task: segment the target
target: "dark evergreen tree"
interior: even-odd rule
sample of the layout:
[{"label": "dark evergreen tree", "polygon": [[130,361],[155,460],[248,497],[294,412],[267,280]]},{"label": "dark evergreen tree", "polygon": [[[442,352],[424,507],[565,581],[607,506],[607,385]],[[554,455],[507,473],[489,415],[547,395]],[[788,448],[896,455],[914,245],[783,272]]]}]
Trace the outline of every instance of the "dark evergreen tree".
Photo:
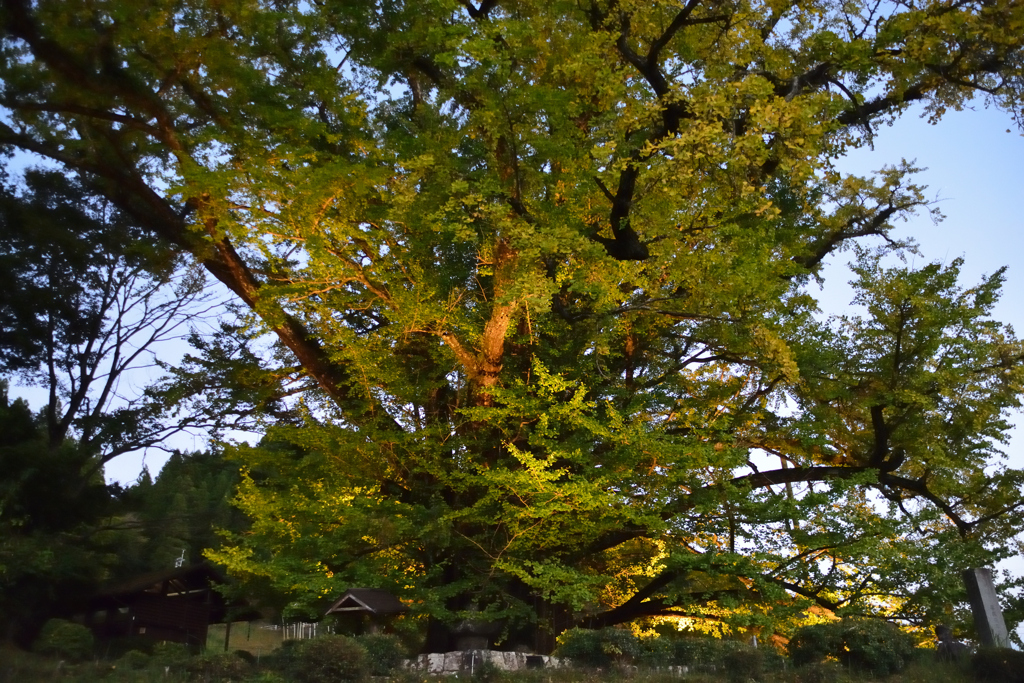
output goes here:
[{"label": "dark evergreen tree", "polygon": [[91,592],[110,572],[117,559],[117,552],[127,541],[125,533],[106,523],[116,509],[116,491],[106,485],[93,464],[96,457],[69,439],[56,448],[49,447],[44,417],[33,414],[25,401],[8,399],[6,384],[0,381],[0,636],[28,642],[48,616],[71,605],[82,595]]},{"label": "dark evergreen tree", "polygon": [[217,450],[186,454],[175,452],[153,482],[148,482],[148,470],[140,483],[127,491],[126,498],[146,538],[142,552],[140,570],[155,570],[173,567],[177,559],[183,557],[186,564],[203,561],[205,550],[220,545],[218,530],[240,531],[245,525],[245,518],[231,503],[239,479],[238,464],[227,460]]}]

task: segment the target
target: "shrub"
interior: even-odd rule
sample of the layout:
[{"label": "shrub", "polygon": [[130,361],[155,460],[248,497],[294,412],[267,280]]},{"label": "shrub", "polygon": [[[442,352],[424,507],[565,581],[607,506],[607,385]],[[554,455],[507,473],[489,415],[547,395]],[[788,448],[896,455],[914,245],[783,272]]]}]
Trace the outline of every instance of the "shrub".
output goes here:
[{"label": "shrub", "polygon": [[712,637],[701,638],[687,637],[671,641],[671,664],[694,667],[699,666],[712,666],[718,663],[722,654],[722,641]]},{"label": "shrub", "polygon": [[151,662],[151,656],[138,650],[128,650],[117,660],[116,667],[130,670],[141,670],[147,668]]},{"label": "shrub", "polygon": [[761,644],[758,649],[763,654],[764,662],[764,671],[777,672],[785,670],[788,663],[786,658],[777,648],[770,644]]},{"label": "shrub", "polygon": [[971,660],[971,667],[977,679],[984,681],[998,681],[1002,683],[1024,683],[1024,652],[1014,650],[1006,648],[980,648],[973,656]]},{"label": "shrub", "polygon": [[333,683],[340,680],[347,681],[359,680],[368,673],[368,658],[366,649],[353,638],[339,635],[328,635],[306,641],[296,647],[294,667],[294,673],[297,679],[303,683]]},{"label": "shrub", "polygon": [[222,653],[218,654],[204,655],[195,657],[189,660],[186,667],[191,679],[202,681],[243,681],[251,672],[251,667],[248,662],[230,653]]},{"label": "shrub", "polygon": [[673,659],[673,642],[669,637],[662,636],[654,638],[645,638],[640,641],[641,652],[637,662],[639,665],[650,668],[657,668],[674,664]]},{"label": "shrub", "polygon": [[740,647],[731,647],[722,655],[722,663],[730,681],[736,681],[743,682],[752,679],[756,680],[760,678],[764,669],[764,654],[758,649],[740,644]]},{"label": "shrub", "polygon": [[167,642],[162,642],[153,646],[152,663],[159,667],[170,667],[176,670],[183,668],[190,662],[191,655],[186,645],[181,643]]},{"label": "shrub", "polygon": [[711,672],[723,668],[727,671],[746,671],[745,678],[757,678],[763,671],[783,669],[783,658],[773,646],[755,648],[739,641],[718,639],[713,637],[680,637],[664,634],[659,637],[639,640],[642,652],[638,663],[646,667],[657,668],[668,666],[687,666],[693,671]]},{"label": "shrub", "polygon": [[879,675],[888,675],[902,670],[913,655],[915,645],[912,638],[892,624],[882,621],[846,619],[842,621],[812,625],[799,629],[789,643],[790,655],[796,665],[812,664],[834,659],[851,668]]},{"label": "shrub", "polygon": [[737,674],[739,680],[757,679],[767,668],[782,668],[781,656],[772,648],[754,648],[739,641],[692,637],[676,638],[668,635],[652,638],[637,638],[624,629],[609,628],[601,630],[573,629],[562,634],[555,656],[569,660],[572,665],[583,667],[604,667],[618,663],[635,663],[645,667],[686,666],[696,671],[714,671],[720,669]]},{"label": "shrub", "polygon": [[580,629],[576,628],[565,632],[559,638],[560,644],[554,653],[557,657],[569,660],[573,665],[583,667],[604,667],[616,663],[630,662],[641,657],[643,653],[640,641],[630,632],[622,629],[608,628],[597,630]]},{"label": "shrub", "polygon": [[795,666],[801,666],[819,663],[824,661],[842,647],[841,638],[837,637],[838,632],[834,624],[817,624],[800,628],[789,641],[788,648],[790,657]]},{"label": "shrub", "polygon": [[290,675],[297,665],[301,641],[291,640],[284,640],[280,647],[261,657],[260,660],[261,668],[268,669],[281,673],[283,675]]},{"label": "shrub", "polygon": [[381,634],[368,634],[354,638],[367,652],[367,663],[370,675],[377,676],[387,676],[400,666],[402,662],[408,655],[404,646],[397,636]]},{"label": "shrub", "polygon": [[99,654],[104,658],[115,660],[132,651],[140,652],[146,654],[152,654],[156,644],[153,640],[149,639],[144,636],[121,636],[105,640],[104,644]]},{"label": "shrub", "polygon": [[263,670],[250,679],[250,683],[288,683],[288,680],[276,672]]},{"label": "shrub", "polygon": [[94,638],[90,630],[84,626],[61,619],[51,619],[45,623],[34,645],[34,650],[41,654],[63,658],[75,662],[84,661],[92,657],[94,648]]}]

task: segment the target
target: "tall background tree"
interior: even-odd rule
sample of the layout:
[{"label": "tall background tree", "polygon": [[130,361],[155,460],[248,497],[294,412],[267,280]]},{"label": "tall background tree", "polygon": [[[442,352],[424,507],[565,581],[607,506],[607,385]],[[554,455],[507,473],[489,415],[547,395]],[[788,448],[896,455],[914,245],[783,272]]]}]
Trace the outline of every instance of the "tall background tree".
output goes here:
[{"label": "tall background tree", "polygon": [[122,487],[105,483],[104,466],[118,456],[152,447],[165,447],[167,437],[201,424],[196,414],[178,410],[145,384],[161,345],[181,336],[211,304],[203,290],[202,273],[182,268],[181,258],[106,201],[88,192],[79,181],[56,172],[28,171],[21,187],[3,187],[0,201],[0,373],[43,394],[42,406],[33,412],[24,400],[9,398],[7,380],[3,380],[0,404],[0,623],[4,636],[26,641],[54,610],[65,610],[105,581],[131,568],[131,548],[144,543],[140,521],[127,515]]},{"label": "tall background tree", "polygon": [[[277,2],[176,0],[150,3],[3,0],[2,141],[71,167],[139,225],[190,252],[276,335],[287,354],[266,362],[260,379],[307,377],[290,418],[271,428],[262,447],[237,449],[250,471],[238,497],[255,526],[214,556],[242,576],[280,588],[300,611],[348,584],[377,585],[399,591],[433,619],[428,648],[446,647],[450,625],[472,613],[544,648],[568,624],[600,625],[666,615],[719,618],[751,627],[805,599],[846,611],[887,613],[923,622],[956,597],[951,577],[923,569],[938,558],[952,569],[1005,555],[1021,495],[1017,472],[984,469],[1020,392],[1020,343],[986,315],[999,278],[962,295],[950,269],[886,272],[865,256],[858,292],[870,315],[831,326],[816,322],[809,285],[825,259],[858,241],[904,250],[889,234],[893,220],[925,205],[908,166],[893,167],[872,178],[843,176],[830,163],[850,147],[870,142],[873,126],[921,101],[935,119],[980,93],[1019,114],[1024,7],[1014,1],[903,4],[586,1]],[[765,468],[763,452],[783,461]]]},{"label": "tall background tree", "polygon": [[55,449],[72,440],[94,460],[86,478],[120,455],[163,444],[167,438],[196,424],[195,416],[181,415],[173,422],[162,419],[167,411],[164,401],[144,385],[155,381],[146,376],[157,370],[161,345],[183,338],[213,305],[204,290],[203,272],[183,267],[180,256],[105,200],[90,193],[81,183],[56,172],[28,171],[21,191],[7,187],[0,199],[0,317],[4,323],[0,338],[0,372],[46,391],[44,416],[48,448]]},{"label": "tall background tree", "polygon": [[135,521],[144,542],[135,547],[136,553],[120,570],[124,575],[172,568],[180,558],[187,566],[205,561],[203,552],[220,544],[218,534],[226,530],[242,531],[246,525],[243,515],[232,503],[239,478],[238,464],[225,459],[219,451],[210,451],[172,454],[154,479],[146,469],[137,485],[128,489],[124,498],[128,519]]}]

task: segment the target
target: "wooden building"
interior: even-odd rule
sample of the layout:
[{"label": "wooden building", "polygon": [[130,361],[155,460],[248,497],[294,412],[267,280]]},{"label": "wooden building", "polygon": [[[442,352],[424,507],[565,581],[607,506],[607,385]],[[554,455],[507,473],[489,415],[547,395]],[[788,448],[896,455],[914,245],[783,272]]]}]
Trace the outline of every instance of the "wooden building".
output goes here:
[{"label": "wooden building", "polygon": [[362,588],[350,588],[325,612],[325,616],[334,615],[338,620],[337,632],[351,634],[374,633],[388,630],[393,619],[408,611],[408,607],[403,604],[392,594],[382,589]]},{"label": "wooden building", "polygon": [[206,563],[146,574],[104,588],[88,600],[81,621],[92,630],[99,640],[120,637],[140,637],[151,640],[184,643],[197,652],[205,646],[209,624],[225,622],[228,612],[228,604],[215,587],[225,582],[224,577]]}]

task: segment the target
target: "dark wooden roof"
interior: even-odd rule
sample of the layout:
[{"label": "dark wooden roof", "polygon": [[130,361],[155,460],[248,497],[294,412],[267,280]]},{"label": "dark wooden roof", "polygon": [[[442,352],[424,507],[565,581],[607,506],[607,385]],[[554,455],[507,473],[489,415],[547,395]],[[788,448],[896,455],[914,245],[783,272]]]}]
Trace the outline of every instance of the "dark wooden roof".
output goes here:
[{"label": "dark wooden roof", "polygon": [[348,590],[326,611],[325,615],[334,613],[355,612],[360,612],[378,615],[398,614],[408,611],[408,607],[403,604],[392,594],[382,589],[362,588],[353,588]]},{"label": "dark wooden roof", "polygon": [[148,573],[105,586],[93,596],[93,600],[106,600],[132,597],[141,594],[175,595],[205,589],[213,585],[225,583],[225,578],[216,569],[204,563]]}]

